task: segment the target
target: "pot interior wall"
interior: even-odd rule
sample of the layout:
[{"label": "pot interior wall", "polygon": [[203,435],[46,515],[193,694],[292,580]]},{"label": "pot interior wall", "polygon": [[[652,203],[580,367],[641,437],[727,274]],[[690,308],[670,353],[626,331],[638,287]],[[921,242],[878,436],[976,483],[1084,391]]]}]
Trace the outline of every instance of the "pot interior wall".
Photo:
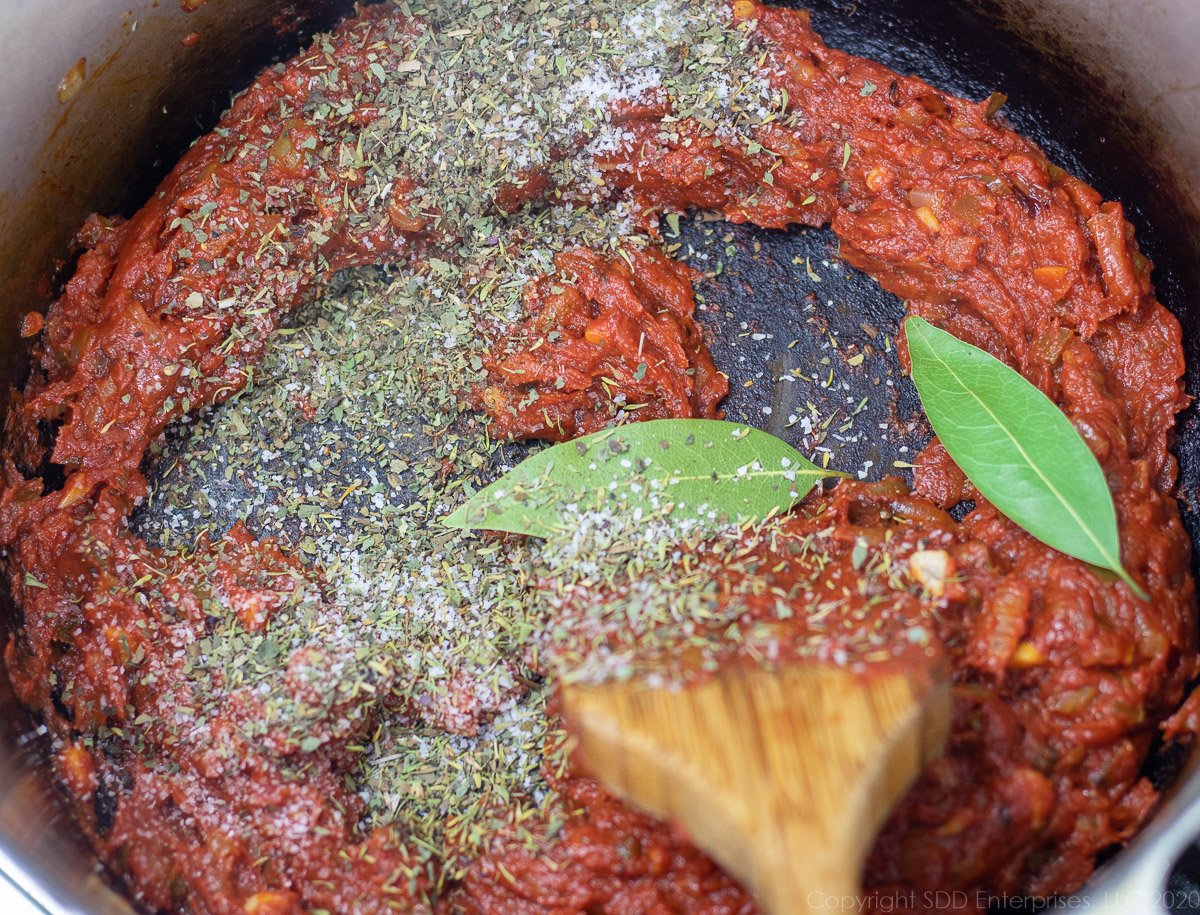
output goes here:
[{"label": "pot interior wall", "polygon": [[[1189,0],[1158,0],[1138,5],[1119,0],[1041,0],[1036,4],[995,0],[858,0],[811,0],[817,29],[831,44],[875,58],[959,94],[980,98],[997,89],[1011,96],[1006,110],[1017,129],[1037,139],[1056,160],[1125,204],[1145,251],[1156,262],[1159,296],[1184,322],[1190,391],[1200,394],[1200,308],[1191,301],[1200,285],[1200,102],[1200,57],[1183,54],[1178,35],[1200,38],[1200,6]],[[312,32],[351,7],[342,0],[249,0],[237,5],[215,0],[188,14],[175,1],[143,2],[125,15],[131,0],[60,0],[48,24],[39,0],[18,0],[7,14],[0,50],[8,61],[0,120],[0,326],[15,331],[20,313],[42,306],[55,289],[47,268],[65,255],[70,237],[90,211],[131,214],[193,138],[212,125],[233,90],[246,85],[263,65],[291,53]],[[6,678],[0,681],[0,868],[19,874],[50,911],[128,912],[126,904],[104,888],[49,787],[43,745],[11,697]],[[1181,420],[1181,496],[1192,538],[1200,536],[1200,418],[1193,407]],[[0,338],[0,390],[21,379],[25,351],[11,331]],[[60,105],[59,81],[86,55],[87,75],[77,93]],[[1123,35],[1160,50],[1144,67]]]}]

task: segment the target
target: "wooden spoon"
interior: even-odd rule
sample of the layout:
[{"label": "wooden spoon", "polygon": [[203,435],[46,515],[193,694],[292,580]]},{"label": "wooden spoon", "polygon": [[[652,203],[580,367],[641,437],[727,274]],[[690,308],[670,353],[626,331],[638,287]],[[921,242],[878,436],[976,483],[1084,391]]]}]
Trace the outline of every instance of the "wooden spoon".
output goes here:
[{"label": "wooden spoon", "polygon": [[564,715],[579,741],[585,764],[616,794],[656,816],[681,824],[693,840],[749,889],[770,915],[840,910],[860,892],[863,862],[887,813],[929,760],[938,756],[949,726],[949,683],[928,671],[887,671],[862,675],[832,666],[805,663],[773,671],[734,669],[681,688],[652,688],[638,681],[594,685],[572,684],[563,688]]}]

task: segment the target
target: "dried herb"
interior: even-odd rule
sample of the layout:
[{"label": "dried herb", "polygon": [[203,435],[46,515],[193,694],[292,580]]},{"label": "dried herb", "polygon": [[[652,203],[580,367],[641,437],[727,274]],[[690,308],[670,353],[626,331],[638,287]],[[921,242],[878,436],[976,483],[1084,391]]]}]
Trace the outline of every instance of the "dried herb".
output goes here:
[{"label": "dried herb", "polygon": [[1067,554],[1116,573],[1141,598],[1147,597],[1120,564],[1120,547],[1114,505],[1100,464],[1062,411],[1036,387],[995,357],[914,316],[904,323],[912,367],[912,375],[930,423],[947,450],[978,490],[1010,519],[1047,545]]},{"label": "dried herb", "polygon": [[991,119],[995,117],[1006,103],[1008,99],[1006,94],[998,91],[992,93],[987,100],[987,106],[985,110],[985,118]]},{"label": "dried herb", "polygon": [[479,493],[443,520],[446,527],[479,528],[548,537],[574,528],[581,514],[590,512],[629,513],[653,512],[657,516],[699,525],[762,519],[789,509],[822,478],[843,475],[816,467],[786,442],[753,428],[719,421],[686,419],[653,421],[607,430],[540,451]]}]

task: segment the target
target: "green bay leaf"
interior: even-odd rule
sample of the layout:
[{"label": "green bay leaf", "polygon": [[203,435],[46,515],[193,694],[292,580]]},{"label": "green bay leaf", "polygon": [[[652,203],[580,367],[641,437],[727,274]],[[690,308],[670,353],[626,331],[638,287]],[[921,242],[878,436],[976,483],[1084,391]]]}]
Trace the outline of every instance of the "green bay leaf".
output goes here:
[{"label": "green bay leaf", "polygon": [[608,512],[638,520],[643,517],[667,518],[704,525],[761,520],[792,507],[822,478],[844,475],[817,467],[786,442],[752,427],[714,420],[672,419],[636,423],[602,431],[539,451],[471,498],[443,520],[444,526],[462,529],[484,529],[547,537],[571,531],[583,512]]},{"label": "green bay leaf", "polygon": [[931,425],[949,454],[984,497],[1011,520],[1054,549],[1117,574],[1140,598],[1146,596],[1121,565],[1119,536],[1113,500],[1098,460],[1058,406],[1018,373],[993,356],[914,316],[904,323],[914,382]]}]

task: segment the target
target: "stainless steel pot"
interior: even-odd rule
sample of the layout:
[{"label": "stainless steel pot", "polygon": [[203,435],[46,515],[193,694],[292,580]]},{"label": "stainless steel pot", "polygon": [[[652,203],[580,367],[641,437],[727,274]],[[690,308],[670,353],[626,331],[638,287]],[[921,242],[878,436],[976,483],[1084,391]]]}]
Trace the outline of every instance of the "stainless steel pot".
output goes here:
[{"label": "stainless steel pot", "polygon": [[[260,66],[298,46],[302,34],[325,25],[351,6],[347,0],[60,0],[0,0],[0,61],[0,271],[0,388],[20,379],[25,352],[16,337],[18,316],[41,302],[40,282],[89,212],[127,212],[151,191],[151,182],[227,101],[230,90],[246,84]],[[1200,363],[1200,281],[1200,53],[1200,0],[940,0],[969,3],[1034,45],[1059,68],[1075,68],[1078,87],[1109,107],[1108,128],[1135,144],[1156,176],[1157,216],[1190,256],[1181,259],[1169,281],[1194,302],[1186,348],[1193,367]],[[0,872],[49,913],[127,913],[130,906],[108,887],[51,789],[42,737],[12,696],[6,677],[0,677]],[[1186,765],[1146,829],[1095,876],[1078,904],[1117,912],[1162,912],[1165,877],[1179,853],[1200,834],[1200,759],[1198,752]],[[1184,455],[1182,463],[1200,462],[1200,455]]]}]

